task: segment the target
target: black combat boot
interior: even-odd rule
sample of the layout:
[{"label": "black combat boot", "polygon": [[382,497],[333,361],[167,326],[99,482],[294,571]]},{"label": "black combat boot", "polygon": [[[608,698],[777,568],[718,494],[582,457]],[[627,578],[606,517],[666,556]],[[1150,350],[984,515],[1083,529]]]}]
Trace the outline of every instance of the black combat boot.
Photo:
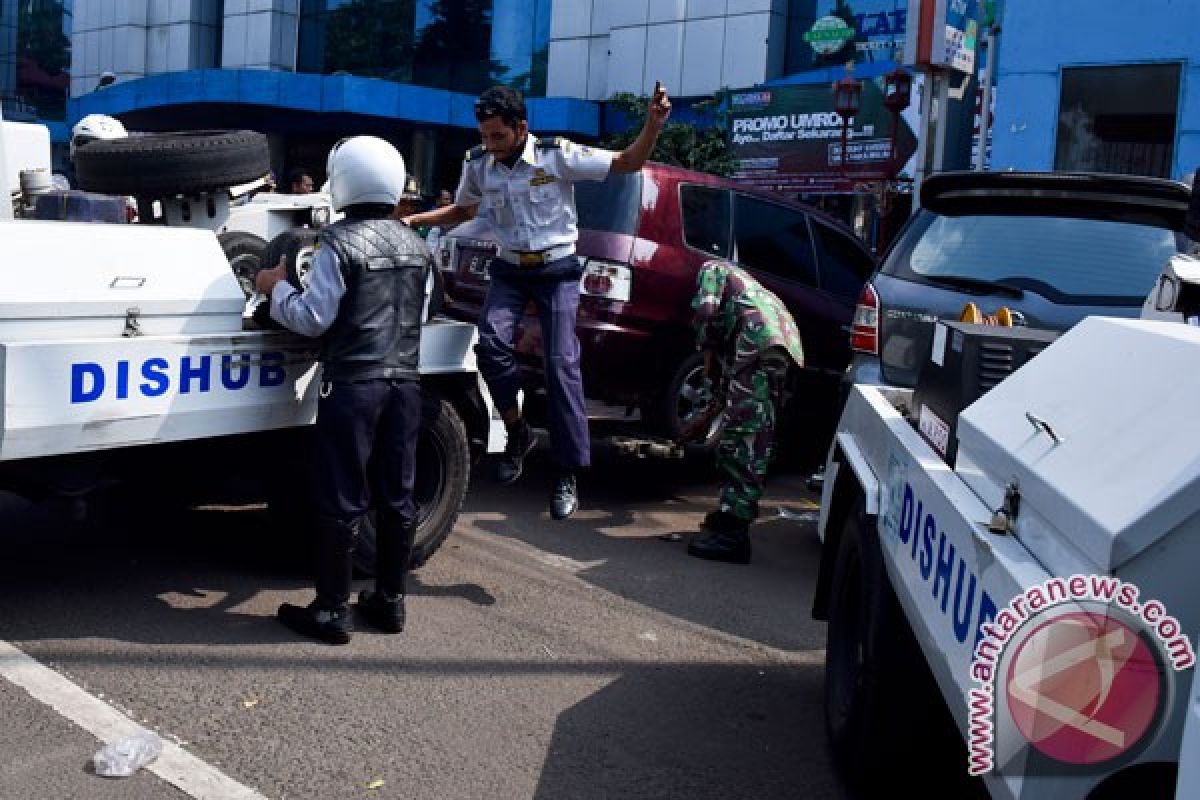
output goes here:
[{"label": "black combat boot", "polygon": [[550,505],[550,512],[553,519],[558,520],[563,520],[571,516],[578,509],[577,481],[574,474],[564,472],[559,475],[552,489]]},{"label": "black combat boot", "polygon": [[731,563],[748,564],[751,559],[751,547],[748,531],[749,523],[725,511],[716,511],[707,515],[701,527],[701,533],[692,539],[687,548],[688,554],[700,558]]},{"label": "black combat boot", "polygon": [[284,603],[278,609],[277,616],[282,624],[302,635],[332,644],[347,644],[354,630],[348,607],[352,576],[352,560],[359,524],[321,517],[317,523],[317,598],[307,607]]},{"label": "black combat boot", "polygon": [[497,464],[496,479],[502,485],[513,484],[522,474],[524,460],[533,449],[536,443],[533,432],[524,419],[519,419],[516,424],[507,429],[507,439],[505,448]]},{"label": "black combat boot", "polygon": [[415,522],[402,519],[389,509],[380,509],[376,518],[376,587],[374,591],[365,590],[361,592],[357,604],[358,610],[363,619],[374,628],[385,633],[398,633],[403,631],[406,619],[405,600],[406,579],[409,569],[416,526]]}]

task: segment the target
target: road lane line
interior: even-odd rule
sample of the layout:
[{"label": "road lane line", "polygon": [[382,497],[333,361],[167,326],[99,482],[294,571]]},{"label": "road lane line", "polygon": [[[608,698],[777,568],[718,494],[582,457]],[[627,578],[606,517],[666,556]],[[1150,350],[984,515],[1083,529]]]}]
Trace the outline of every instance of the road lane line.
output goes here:
[{"label": "road lane line", "polygon": [[[136,734],[145,729],[116,709],[78,686],[56,671],[43,665],[6,641],[0,641],[0,675],[105,744]],[[253,789],[239,783],[164,737],[162,755],[144,768],[197,800],[266,800],[265,796]]]}]

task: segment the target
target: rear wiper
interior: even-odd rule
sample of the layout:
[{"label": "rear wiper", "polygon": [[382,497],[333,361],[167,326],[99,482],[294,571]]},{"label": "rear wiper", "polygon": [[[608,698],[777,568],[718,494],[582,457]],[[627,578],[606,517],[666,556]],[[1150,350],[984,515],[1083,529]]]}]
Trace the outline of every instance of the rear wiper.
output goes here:
[{"label": "rear wiper", "polygon": [[924,275],[925,279],[932,283],[966,289],[1007,295],[1016,298],[1021,298],[1025,294],[1023,289],[1000,282],[954,275]]}]

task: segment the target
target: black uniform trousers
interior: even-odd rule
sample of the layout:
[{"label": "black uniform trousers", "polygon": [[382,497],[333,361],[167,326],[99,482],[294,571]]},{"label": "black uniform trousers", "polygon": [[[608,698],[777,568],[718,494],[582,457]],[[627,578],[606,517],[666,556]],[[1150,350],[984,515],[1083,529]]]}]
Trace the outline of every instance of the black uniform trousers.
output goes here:
[{"label": "black uniform trousers", "polygon": [[360,521],[370,508],[376,509],[377,587],[389,594],[403,594],[403,580],[409,564],[416,514],[413,492],[416,466],[415,452],[421,417],[421,393],[418,381],[379,379],[358,382],[339,382],[323,385],[315,427],[314,464],[314,492],[318,516],[317,606],[330,609],[346,607],[351,588],[353,554]]}]

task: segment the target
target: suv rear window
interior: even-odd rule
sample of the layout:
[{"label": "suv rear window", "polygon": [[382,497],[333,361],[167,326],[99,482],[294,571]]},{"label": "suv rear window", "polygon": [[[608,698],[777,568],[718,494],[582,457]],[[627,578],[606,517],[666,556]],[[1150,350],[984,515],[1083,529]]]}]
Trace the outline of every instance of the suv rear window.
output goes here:
[{"label": "suv rear window", "polygon": [[604,181],[581,181],[574,184],[579,229],[632,235],[636,233],[641,203],[642,183],[642,173],[630,174],[611,173]]},{"label": "suv rear window", "polygon": [[1034,292],[1063,305],[1141,305],[1167,259],[1180,250],[1178,234],[1168,229],[1131,223],[1069,217],[980,215],[949,217],[923,212],[908,229],[886,262],[883,272],[918,281],[936,283],[938,278],[962,278],[992,282]]}]

